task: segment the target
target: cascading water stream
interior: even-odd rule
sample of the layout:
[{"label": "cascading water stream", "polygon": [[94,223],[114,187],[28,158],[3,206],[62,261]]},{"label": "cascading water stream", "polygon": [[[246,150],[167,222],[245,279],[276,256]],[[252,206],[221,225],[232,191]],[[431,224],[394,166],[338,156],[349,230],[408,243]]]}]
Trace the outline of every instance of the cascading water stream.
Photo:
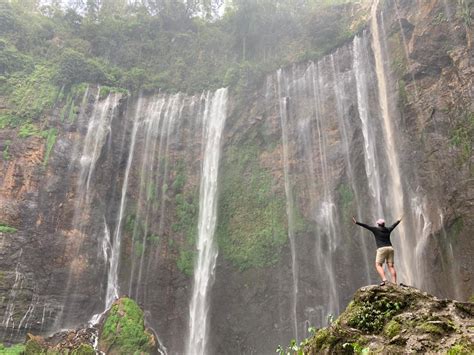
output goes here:
[{"label": "cascading water stream", "polygon": [[[388,195],[390,196],[391,210],[390,215],[397,219],[403,215],[404,201],[404,193],[401,182],[398,153],[395,147],[395,137],[393,125],[391,117],[388,99],[387,76],[385,69],[384,57],[382,40],[379,29],[377,11],[380,0],[376,0],[372,3],[370,26],[372,37],[372,44],[375,62],[375,68],[377,80],[378,94],[383,131],[388,162],[388,172],[390,177]],[[413,284],[417,279],[413,262],[413,257],[410,245],[410,241],[406,240],[407,236],[405,229],[405,223],[402,223],[398,226],[401,254],[405,255],[401,262],[401,267],[400,272],[404,281]]]},{"label": "cascading water stream", "polygon": [[[155,192],[154,181],[152,181],[154,170],[156,141],[160,135],[160,127],[163,109],[166,103],[165,97],[162,97],[152,102],[152,104],[146,105],[146,111],[138,113],[145,118],[141,126],[145,131],[144,154],[143,152],[140,177],[140,186],[137,204],[137,209],[133,228],[132,239],[132,246],[135,250],[139,238],[139,234],[142,233],[141,228],[141,221],[145,220],[145,228],[149,228],[147,223],[148,215],[149,202],[153,202],[153,196]],[[137,282],[133,290],[133,285],[135,278],[137,264],[135,256],[133,257],[130,275],[129,294],[138,299],[139,284]],[[137,108],[140,109],[145,108],[145,105],[142,105]],[[143,238],[146,238],[146,231],[144,231]],[[143,243],[140,251],[144,251]],[[161,158],[158,155],[158,160]]]},{"label": "cascading water stream", "polygon": [[207,99],[205,112],[203,119],[203,134],[204,146],[200,190],[199,213],[198,221],[197,260],[194,271],[194,280],[192,297],[190,303],[189,336],[187,344],[186,353],[190,355],[203,355],[207,353],[209,321],[208,317],[209,305],[208,295],[213,282],[217,255],[217,249],[215,245],[214,238],[217,216],[217,201],[218,173],[220,154],[221,140],[227,112],[227,89],[219,89],[213,95],[212,99]]},{"label": "cascading water stream", "polygon": [[[346,75],[340,72],[340,69],[335,58],[337,54],[337,51],[335,56],[334,53],[330,55],[331,66],[334,91],[334,95],[336,102],[336,111],[344,147],[347,167],[347,177],[354,194],[355,200],[360,202],[360,194],[356,182],[356,176],[353,165],[351,161],[349,138],[348,131],[350,131],[350,127],[348,125],[349,116],[345,102],[348,95],[346,88],[347,84],[352,82],[351,80],[353,76],[354,68]],[[367,238],[361,237],[362,251],[364,260],[368,261],[367,248]],[[370,279],[369,263],[365,262],[366,283],[370,283]],[[359,217],[361,214],[361,208],[359,203],[357,203],[356,211]],[[352,54],[354,57],[354,48],[352,48]],[[359,230],[359,236],[363,232]]]},{"label": "cascading water stream", "polygon": [[119,264],[122,230],[123,217],[124,215],[130,170],[134,154],[137,131],[140,124],[139,117],[140,110],[143,100],[141,95],[138,100],[136,112],[131,135],[131,140],[126,168],[122,187],[119,211],[117,219],[117,223],[114,234],[112,249],[110,257],[110,264],[107,281],[105,309],[107,309],[111,306],[115,299],[119,297],[118,276],[118,268]]},{"label": "cascading water stream", "polygon": [[[318,259],[322,258],[329,282],[329,290],[330,296],[327,302],[327,311],[332,315],[339,313],[339,302],[335,277],[334,262],[333,258],[338,242],[337,234],[335,223],[335,205],[329,185],[330,177],[329,167],[327,161],[327,139],[325,133],[325,124],[323,120],[323,89],[324,85],[319,62],[316,66],[312,62],[310,67],[311,73],[311,88],[313,100],[314,113],[316,124],[317,137],[321,175],[321,181],[323,189],[322,203],[319,208],[318,219],[322,227],[322,232],[325,234],[319,236],[319,246],[317,252]],[[327,238],[327,251],[323,252],[321,241],[322,236]],[[315,148],[310,148],[311,152]]]},{"label": "cascading water stream", "polygon": [[369,116],[368,82],[369,74],[366,64],[370,62],[365,48],[367,47],[365,32],[362,37],[356,36],[353,41],[353,68],[356,81],[357,95],[358,114],[361,124],[364,141],[364,153],[365,169],[367,177],[370,194],[375,202],[375,212],[377,216],[383,216],[381,181],[379,173],[380,169],[376,151],[375,134],[375,130]]},{"label": "cascading water stream", "polygon": [[294,214],[294,200],[290,182],[289,165],[289,153],[288,151],[289,143],[288,124],[289,96],[283,96],[283,94],[288,95],[288,84],[282,76],[282,71],[280,68],[277,72],[277,91],[282,132],[283,161],[284,169],[284,180],[286,199],[287,202],[286,207],[288,222],[288,233],[290,244],[292,263],[293,291],[292,304],[293,322],[295,338],[298,342],[298,322],[297,311],[298,289],[298,268],[296,260],[296,254],[295,237],[294,233],[295,229]]}]

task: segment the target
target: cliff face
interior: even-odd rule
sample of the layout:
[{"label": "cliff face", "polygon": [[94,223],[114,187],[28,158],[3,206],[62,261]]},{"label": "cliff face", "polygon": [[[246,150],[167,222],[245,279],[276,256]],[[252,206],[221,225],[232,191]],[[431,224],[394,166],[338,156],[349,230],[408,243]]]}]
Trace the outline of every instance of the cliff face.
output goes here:
[{"label": "cliff face", "polygon": [[[303,337],[309,325],[323,326],[329,314],[339,314],[357,287],[378,280],[372,269],[374,246],[370,236],[349,223],[352,214],[369,223],[382,215],[390,222],[404,214],[404,220],[393,237],[401,281],[427,290],[438,296],[466,300],[472,293],[472,196],[473,62],[471,16],[461,4],[442,2],[387,1],[377,9],[375,19],[357,33],[353,40],[318,62],[296,64],[270,75],[258,91],[244,94],[230,92],[220,165],[216,241],[219,251],[210,298],[210,352],[273,353],[276,344]],[[2,174],[0,178],[0,254],[0,288],[3,342],[22,340],[26,332],[43,333],[86,322],[118,296],[128,294],[143,306],[146,319],[170,353],[182,353],[187,333],[199,209],[199,190],[205,138],[203,123],[214,101],[214,92],[192,97],[183,94],[128,97],[113,92],[104,98],[99,89],[91,87],[66,102],[58,102],[44,122],[55,139],[33,135],[21,139],[13,129],[0,130]],[[369,8],[359,10],[371,14]]]}]

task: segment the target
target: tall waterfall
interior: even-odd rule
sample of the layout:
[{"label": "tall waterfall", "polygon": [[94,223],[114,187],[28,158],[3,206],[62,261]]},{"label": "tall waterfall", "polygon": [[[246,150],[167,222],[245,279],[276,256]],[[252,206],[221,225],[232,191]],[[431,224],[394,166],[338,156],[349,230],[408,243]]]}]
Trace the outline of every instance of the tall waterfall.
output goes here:
[{"label": "tall waterfall", "polygon": [[[398,152],[395,147],[397,143],[395,137],[394,125],[389,104],[389,91],[387,85],[387,75],[385,67],[385,55],[383,39],[387,36],[381,36],[378,20],[378,9],[379,1],[377,0],[372,3],[370,26],[372,37],[372,46],[374,54],[380,110],[385,143],[385,147],[388,161],[388,169],[390,180],[387,192],[390,197],[391,211],[390,216],[393,218],[402,218],[404,211],[404,193],[401,179]],[[413,255],[410,255],[412,242],[407,240],[408,236],[405,230],[406,223],[402,223],[398,226],[400,235],[399,240],[400,252],[406,256],[400,262],[402,267],[400,270],[402,277],[410,284],[414,284],[420,276],[417,277],[416,267],[413,262]]]},{"label": "tall waterfall", "polygon": [[[87,128],[85,136],[82,143],[82,151],[78,159],[79,176],[77,181],[74,214],[72,224],[75,228],[74,241],[70,247],[70,253],[76,257],[70,268],[68,280],[65,289],[65,294],[67,299],[66,303],[70,303],[75,296],[74,290],[76,286],[75,263],[80,264],[82,256],[80,252],[83,242],[90,233],[90,221],[92,217],[92,203],[91,199],[92,189],[92,181],[96,172],[96,165],[105,144],[111,132],[111,123],[116,111],[121,95],[119,94],[112,94],[103,100],[100,99],[100,88],[95,95],[92,107],[92,111],[89,117],[87,111],[89,107],[88,98],[90,92],[87,88],[83,98],[78,119],[80,124],[86,124]],[[67,324],[68,313],[69,309],[65,308],[66,314],[62,314],[57,318],[57,322],[62,322]],[[106,237],[104,229],[104,238]],[[75,164],[71,163],[71,167]]]},{"label": "tall waterfall", "polygon": [[292,263],[291,267],[292,267],[293,284],[292,307],[293,318],[295,339],[298,339],[298,319],[297,312],[298,290],[298,269],[295,243],[294,210],[294,202],[292,189],[290,180],[289,165],[289,135],[288,131],[289,109],[290,111],[288,92],[289,91],[287,78],[282,78],[282,71],[278,69],[277,76],[277,87],[279,107],[280,116],[282,131],[282,147],[283,159],[284,179],[285,191],[287,203],[288,233],[290,244]]},{"label": "tall waterfall", "polygon": [[214,239],[217,215],[217,187],[221,140],[226,117],[227,89],[219,89],[207,100],[203,118],[203,152],[202,171],[200,187],[200,193],[197,246],[198,254],[194,272],[194,278],[193,291],[190,305],[189,336],[187,346],[187,354],[192,355],[207,354],[208,336],[208,330],[209,292],[213,283],[217,252]]},{"label": "tall waterfall", "polygon": [[118,275],[118,271],[122,237],[122,225],[125,208],[128,184],[129,176],[133,158],[138,127],[139,125],[139,115],[142,102],[139,98],[137,106],[138,106],[133,124],[132,134],[127,163],[121,192],[121,196],[118,215],[117,219],[117,223],[114,234],[112,250],[109,263],[110,265],[107,279],[106,300],[105,309],[109,308],[115,299],[119,296]]}]

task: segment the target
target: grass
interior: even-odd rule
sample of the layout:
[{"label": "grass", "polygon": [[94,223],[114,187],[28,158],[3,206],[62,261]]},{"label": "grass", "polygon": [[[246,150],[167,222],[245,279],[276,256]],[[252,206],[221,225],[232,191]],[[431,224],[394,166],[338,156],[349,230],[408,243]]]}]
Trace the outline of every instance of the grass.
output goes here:
[{"label": "grass", "polygon": [[4,149],[2,153],[2,156],[5,161],[9,160],[10,158],[10,153],[9,151],[11,143],[11,140],[6,140],[5,143]]},{"label": "grass", "polygon": [[17,229],[15,228],[2,223],[0,223],[0,233],[11,234],[16,233],[17,231]]},{"label": "grass", "polygon": [[43,165],[45,166],[47,165],[53,148],[57,138],[57,129],[55,128],[50,128],[47,132],[45,148],[45,152],[44,156]]}]

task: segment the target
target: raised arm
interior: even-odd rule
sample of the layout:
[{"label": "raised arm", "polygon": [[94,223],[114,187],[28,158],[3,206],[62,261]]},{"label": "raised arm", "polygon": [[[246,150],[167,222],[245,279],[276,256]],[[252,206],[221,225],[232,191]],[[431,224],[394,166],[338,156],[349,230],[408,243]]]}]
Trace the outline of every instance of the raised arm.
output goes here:
[{"label": "raised arm", "polygon": [[401,217],[400,219],[393,224],[393,225],[388,228],[390,231],[390,232],[394,230],[399,223],[401,222]]},{"label": "raised arm", "polygon": [[375,227],[359,222],[356,221],[355,217],[352,217],[353,223],[354,223],[367,229],[371,231],[375,228]]}]

